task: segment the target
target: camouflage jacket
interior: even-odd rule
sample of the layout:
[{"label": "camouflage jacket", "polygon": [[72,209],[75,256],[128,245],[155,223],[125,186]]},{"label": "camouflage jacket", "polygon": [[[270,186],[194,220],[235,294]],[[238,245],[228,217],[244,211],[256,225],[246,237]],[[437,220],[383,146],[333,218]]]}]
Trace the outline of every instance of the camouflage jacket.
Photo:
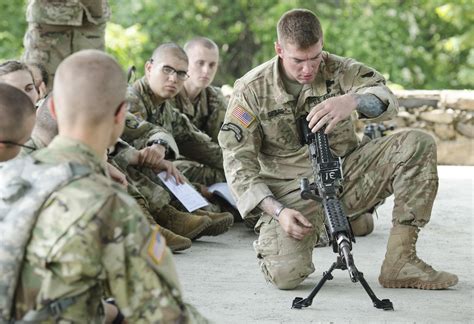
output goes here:
[{"label": "camouflage jacket", "polygon": [[17,319],[30,309],[40,309],[49,302],[75,296],[75,302],[60,313],[60,319],[73,322],[98,323],[103,322],[103,308],[100,299],[110,296],[115,298],[119,307],[128,320],[133,323],[151,323],[172,321],[187,315],[181,309],[182,305],[180,289],[170,250],[156,228],[151,228],[134,200],[108,178],[101,159],[86,146],[76,141],[57,136],[47,148],[34,153],[35,158],[45,163],[71,161],[85,165],[96,172],[88,177],[77,180],[56,191],[43,205],[26,251],[24,264],[15,300]]},{"label": "camouflage jacket", "polygon": [[[374,120],[383,120],[395,114],[399,106],[395,97],[385,85],[385,80],[378,72],[349,58],[344,58],[323,52],[323,58],[314,82],[303,86],[298,99],[285,90],[279,71],[279,62],[277,57],[253,69],[235,83],[234,92],[229,104],[224,123],[219,134],[219,142],[223,150],[226,177],[233,193],[236,197],[238,209],[244,217],[258,205],[264,197],[273,195],[277,198],[299,188],[299,179],[304,176],[309,178],[312,174],[307,146],[300,143],[300,136],[296,121],[301,116],[308,113],[314,105],[328,98],[348,93],[373,94],[389,106],[387,110]],[[336,128],[329,136],[330,146],[335,155],[343,157],[355,149],[359,144],[352,118],[347,119],[339,122]]]},{"label": "camouflage jacket", "polygon": [[29,147],[28,148],[24,147],[21,149],[20,154],[22,157],[30,154],[37,150],[44,148],[47,146],[45,143],[38,138],[32,135],[31,138],[24,144]]},{"label": "camouflage jacket", "polygon": [[210,86],[201,91],[201,92],[194,103],[188,98],[184,89],[174,98],[172,100],[173,104],[181,113],[185,114],[196,127],[211,137],[213,141],[217,143],[217,136],[224,120],[227,103],[219,87]]},{"label": "camouflage jacket", "polygon": [[177,158],[182,155],[191,160],[223,170],[222,161],[222,153],[218,144],[213,142],[206,134],[198,130],[190,121],[187,117],[172,106],[171,102],[167,100],[160,104],[156,104],[154,100],[154,96],[145,77],[141,79],[136,81],[133,86],[129,89],[127,97],[130,103],[130,112],[127,116],[125,129],[122,135],[122,139],[139,149],[144,147],[151,141],[157,139],[162,139],[168,142],[174,158]]},{"label": "camouflage jacket", "polygon": [[[171,196],[161,181],[157,178],[156,173],[149,168],[136,166],[130,164],[130,161],[134,160],[133,155],[138,154],[137,150],[126,142],[119,139],[108,155],[108,161],[126,175],[129,184],[127,188],[128,193],[138,201],[140,205],[146,205],[146,208],[153,214],[159,212],[164,206],[169,204],[171,200]],[[154,220],[151,224],[155,224]]]},{"label": "camouflage jacket", "polygon": [[28,22],[35,23],[53,25],[76,26],[82,26],[84,20],[94,24],[102,24],[109,20],[110,16],[110,9],[107,0],[64,0],[60,1],[54,0],[29,0],[27,9],[26,18]]}]

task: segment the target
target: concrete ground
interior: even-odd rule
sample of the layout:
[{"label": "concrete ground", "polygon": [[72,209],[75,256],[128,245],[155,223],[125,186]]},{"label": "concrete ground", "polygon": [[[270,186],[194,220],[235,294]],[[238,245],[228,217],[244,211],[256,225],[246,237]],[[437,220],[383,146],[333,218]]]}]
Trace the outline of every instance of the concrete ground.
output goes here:
[{"label": "concrete ground", "polygon": [[439,166],[440,185],[437,199],[434,206],[431,221],[420,233],[418,244],[418,255],[437,269],[453,272],[459,276],[459,283],[451,289],[442,291],[426,291],[410,289],[383,289],[377,281],[391,224],[391,211],[394,200],[389,200],[377,210],[380,217],[376,221],[376,228],[370,236],[359,238],[353,248],[355,263],[379,299],[388,298],[393,302],[395,311],[385,311],[374,308],[361,285],[350,281],[347,271],[333,270],[334,279],[327,282],[314,299],[312,306],[300,310],[290,309],[294,297],[306,297],[335,259],[335,255],[330,248],[315,249],[313,258],[317,270],[297,289],[292,291],[280,291],[266,283],[257,265],[252,243],[257,237],[241,223],[237,223],[229,232],[218,237],[205,237],[194,243],[191,248],[174,256],[186,300],[197,307],[206,317],[217,323],[474,323],[473,290],[473,263],[474,167]]}]

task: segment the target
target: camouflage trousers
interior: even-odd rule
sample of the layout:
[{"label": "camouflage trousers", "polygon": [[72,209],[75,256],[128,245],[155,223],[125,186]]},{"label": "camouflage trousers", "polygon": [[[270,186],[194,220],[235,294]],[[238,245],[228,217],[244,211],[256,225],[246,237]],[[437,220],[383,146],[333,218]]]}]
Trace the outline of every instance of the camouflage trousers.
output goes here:
[{"label": "camouflage trousers", "polygon": [[71,54],[84,49],[90,49],[105,50],[105,23],[96,25],[86,21],[82,26],[73,26],[51,25],[34,23],[30,23],[24,37],[24,48],[23,61],[30,63],[40,63],[44,65],[47,70],[50,77],[49,88],[52,87],[54,75],[57,68],[61,61]]},{"label": "camouflage trousers", "polygon": [[173,162],[179,170],[190,182],[202,184],[206,186],[209,186],[215,183],[222,182],[226,182],[226,180],[223,169],[219,169],[205,165],[194,161],[186,160],[177,160]]},{"label": "camouflage trousers", "polygon": [[[340,197],[348,215],[357,215],[368,210],[382,200],[394,194],[394,206],[392,216],[393,223],[422,227],[429,221],[438,186],[436,147],[433,137],[423,132],[411,130],[376,139],[358,148],[346,157],[343,164],[344,182],[344,189]],[[314,271],[312,256],[313,249],[323,225],[324,218],[322,205],[313,201],[301,200],[299,191],[294,191],[282,197],[275,197],[284,205],[301,212],[313,225],[315,230],[300,241],[292,238],[284,232],[278,222],[273,219],[271,215],[264,213],[255,227],[259,234],[259,239],[253,243],[261,269],[266,279],[281,289],[293,289]]]}]

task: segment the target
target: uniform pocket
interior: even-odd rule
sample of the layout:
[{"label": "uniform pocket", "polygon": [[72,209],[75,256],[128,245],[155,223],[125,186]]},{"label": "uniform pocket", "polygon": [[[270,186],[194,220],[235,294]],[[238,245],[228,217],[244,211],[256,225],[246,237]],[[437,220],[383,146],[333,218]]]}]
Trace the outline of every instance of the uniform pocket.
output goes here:
[{"label": "uniform pocket", "polygon": [[264,140],[262,144],[261,152],[262,152],[268,155],[283,155],[286,153],[293,153],[301,148],[299,132],[297,128],[294,112],[289,109],[277,109],[269,112],[264,116],[261,116],[261,125],[264,136]]}]

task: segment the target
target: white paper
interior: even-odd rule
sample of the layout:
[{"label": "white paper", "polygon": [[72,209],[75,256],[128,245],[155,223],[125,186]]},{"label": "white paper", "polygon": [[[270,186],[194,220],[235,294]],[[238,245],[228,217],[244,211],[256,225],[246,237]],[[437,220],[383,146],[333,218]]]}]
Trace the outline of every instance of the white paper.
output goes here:
[{"label": "white paper", "polygon": [[226,182],[219,182],[221,183],[216,183],[208,187],[208,190],[214,194],[224,199],[231,205],[235,208],[237,208],[236,203],[234,199]]},{"label": "white paper", "polygon": [[162,171],[157,175],[160,179],[173,194],[183,205],[189,212],[191,212],[197,209],[208,206],[208,201],[197,191],[192,186],[187,183],[181,184],[177,184],[174,177],[170,176],[168,180],[165,180],[166,176],[166,171]]}]

